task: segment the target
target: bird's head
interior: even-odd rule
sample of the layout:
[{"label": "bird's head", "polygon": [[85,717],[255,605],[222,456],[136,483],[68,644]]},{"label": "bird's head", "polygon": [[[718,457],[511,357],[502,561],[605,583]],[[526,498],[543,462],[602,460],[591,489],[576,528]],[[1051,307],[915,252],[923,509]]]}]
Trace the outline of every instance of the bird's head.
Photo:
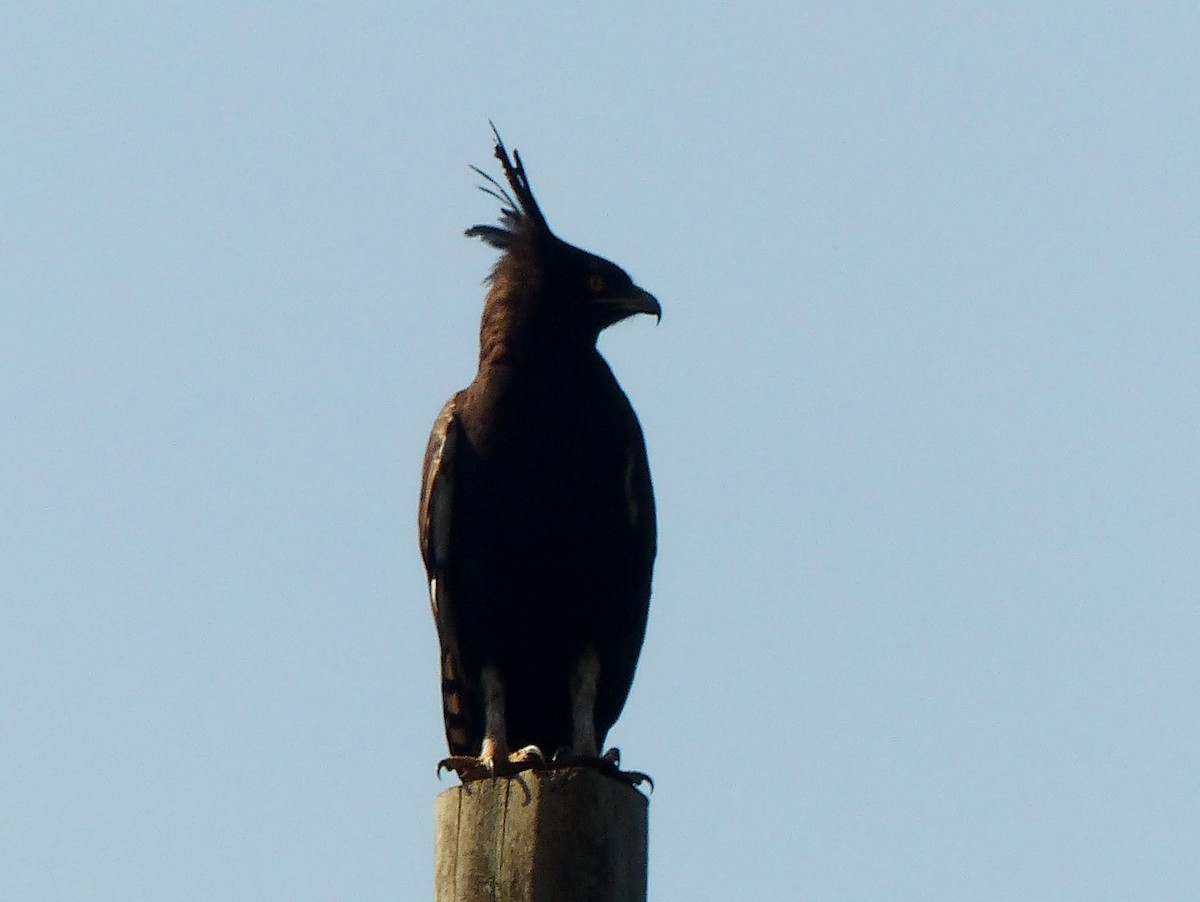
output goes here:
[{"label": "bird's head", "polygon": [[527,329],[538,324],[557,337],[574,334],[593,345],[601,330],[636,313],[652,314],[661,320],[661,307],[653,295],[637,286],[621,266],[565,242],[553,234],[532,193],[519,153],[514,150],[511,158],[493,124],[496,154],[511,192],[482,169],[471,167],[487,182],[479,188],[502,203],[500,225],[476,225],[466,230],[465,235],[479,238],[503,252],[492,273],[489,306],[502,303],[506,319],[514,313]]}]

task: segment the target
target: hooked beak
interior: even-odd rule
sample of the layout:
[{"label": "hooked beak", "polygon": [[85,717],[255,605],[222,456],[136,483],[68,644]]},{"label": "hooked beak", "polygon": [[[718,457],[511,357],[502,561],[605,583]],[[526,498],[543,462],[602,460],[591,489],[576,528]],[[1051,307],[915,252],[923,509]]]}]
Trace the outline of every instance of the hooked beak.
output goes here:
[{"label": "hooked beak", "polygon": [[662,311],[660,304],[653,295],[635,285],[629,293],[620,296],[605,298],[601,303],[618,315],[618,320],[638,313],[654,315],[657,323],[661,321]]}]

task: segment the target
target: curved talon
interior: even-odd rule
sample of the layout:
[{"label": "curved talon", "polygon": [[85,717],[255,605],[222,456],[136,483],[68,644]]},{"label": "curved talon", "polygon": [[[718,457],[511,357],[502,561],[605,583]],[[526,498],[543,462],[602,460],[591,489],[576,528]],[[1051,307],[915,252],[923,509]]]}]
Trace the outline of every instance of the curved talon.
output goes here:
[{"label": "curved talon", "polygon": [[620,765],[620,750],[614,747],[606,751],[603,756],[575,755],[566,747],[559,748],[549,761],[537,746],[529,745],[513,752],[504,757],[453,755],[438,761],[435,773],[440,780],[443,771],[453,771],[464,784],[485,778],[514,777],[525,771],[534,769],[559,770],[574,767],[589,767],[635,788],[648,783],[651,794],[655,787],[653,779],[645,772],[621,770]]},{"label": "curved talon", "polygon": [[546,768],[556,770],[574,767],[589,767],[605,775],[636,788],[643,783],[648,783],[652,793],[654,788],[654,781],[647,773],[636,771],[624,771],[619,767],[620,755],[619,749],[611,748],[602,756],[566,754],[557,753]]},{"label": "curved talon", "polygon": [[481,757],[461,756],[450,756],[438,762],[436,770],[436,774],[440,781],[443,771],[450,771],[455,773],[463,783],[493,775],[490,760]]},{"label": "curved talon", "polygon": [[477,767],[482,765],[482,760],[468,756],[450,756],[439,761],[436,768],[436,776],[440,779],[443,771],[452,771],[457,774],[461,774],[465,771],[473,767]]},{"label": "curved talon", "polygon": [[653,793],[655,786],[653,779],[647,774],[643,772],[633,771],[619,771],[620,778],[624,780],[634,787],[640,786],[643,782],[648,784],[650,794]]},{"label": "curved talon", "polygon": [[472,756],[452,755],[437,762],[436,774],[440,780],[443,771],[453,771],[464,784],[476,780],[506,776],[514,776],[526,770],[547,767],[545,757],[538,747],[530,745],[516,751],[503,758],[497,758],[491,755]]},{"label": "curved talon", "polygon": [[510,764],[528,764],[530,768],[535,767],[545,767],[547,764],[546,758],[540,748],[535,745],[528,745],[514,752],[507,757]]}]

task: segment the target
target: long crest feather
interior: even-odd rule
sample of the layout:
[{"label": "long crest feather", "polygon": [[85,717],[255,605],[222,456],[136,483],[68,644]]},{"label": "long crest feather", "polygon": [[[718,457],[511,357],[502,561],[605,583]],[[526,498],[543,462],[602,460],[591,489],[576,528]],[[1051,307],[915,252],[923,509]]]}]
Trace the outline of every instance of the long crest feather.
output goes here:
[{"label": "long crest feather", "polygon": [[511,192],[495,178],[476,166],[469,167],[486,182],[476,187],[501,203],[500,226],[476,225],[466,230],[467,237],[478,237],[494,247],[508,249],[518,237],[543,238],[552,234],[532,192],[519,152],[513,150],[511,158],[494,124],[489,120],[495,140],[494,155],[501,164]]}]

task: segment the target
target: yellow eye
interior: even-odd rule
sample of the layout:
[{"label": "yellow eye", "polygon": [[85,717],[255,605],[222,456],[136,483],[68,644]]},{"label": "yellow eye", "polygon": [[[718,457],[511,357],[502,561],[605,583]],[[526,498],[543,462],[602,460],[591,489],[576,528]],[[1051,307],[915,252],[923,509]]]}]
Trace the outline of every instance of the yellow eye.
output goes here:
[{"label": "yellow eye", "polygon": [[603,292],[605,285],[605,279],[599,274],[594,273],[589,275],[588,280],[588,286],[590,291],[594,294],[598,295]]}]

